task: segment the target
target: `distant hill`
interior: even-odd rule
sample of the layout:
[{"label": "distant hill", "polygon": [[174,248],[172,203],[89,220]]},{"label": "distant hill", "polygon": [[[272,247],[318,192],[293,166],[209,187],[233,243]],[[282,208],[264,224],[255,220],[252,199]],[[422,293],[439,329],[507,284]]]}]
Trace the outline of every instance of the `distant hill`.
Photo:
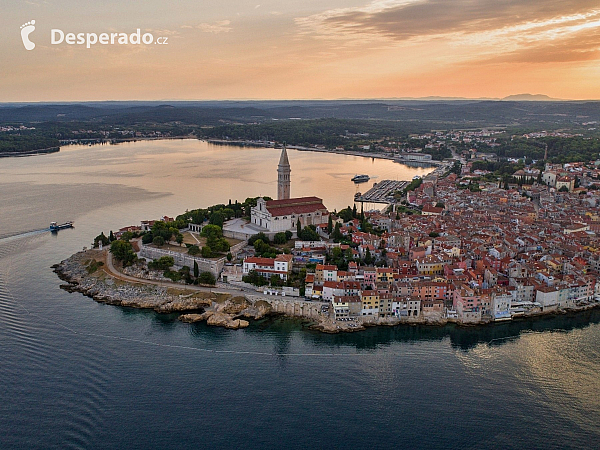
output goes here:
[{"label": "distant hill", "polygon": [[511,95],[501,99],[504,101],[563,101],[563,99],[552,98],[546,95],[542,94],[531,94],[526,93],[522,94]]},{"label": "distant hill", "polygon": [[385,120],[399,122],[409,122],[416,125],[419,131],[426,122],[428,129],[501,126],[533,126],[547,129],[550,123],[562,126],[584,122],[600,121],[600,101],[555,101],[544,95],[524,95],[505,97],[505,101],[491,100],[424,100],[270,101],[182,102],[109,102],[30,104],[16,104],[0,103],[0,124],[10,125],[33,124],[37,130],[44,124],[48,127],[60,127],[64,125],[69,129],[88,129],[81,125],[72,124],[76,122],[92,123],[99,126],[130,126],[144,124],[151,126],[158,124],[206,126],[240,123],[263,123],[294,118],[313,119],[368,120]]}]

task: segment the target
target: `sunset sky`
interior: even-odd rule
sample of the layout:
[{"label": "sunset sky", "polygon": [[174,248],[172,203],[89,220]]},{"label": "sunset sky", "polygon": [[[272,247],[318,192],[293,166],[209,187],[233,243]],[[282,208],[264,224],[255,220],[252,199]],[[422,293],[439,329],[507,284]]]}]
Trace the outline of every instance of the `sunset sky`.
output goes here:
[{"label": "sunset sky", "polygon": [[[596,0],[218,0],[130,0],[15,0],[3,2],[0,18],[0,101],[165,100],[252,99],[315,99],[443,96],[450,97],[502,97],[526,92],[567,99],[600,99],[600,2]],[[50,31],[53,27],[67,32],[134,32],[137,27],[156,36],[167,36],[169,45],[94,45],[90,50],[80,45],[50,45]],[[29,35],[37,48],[28,52],[21,43],[20,26],[34,18],[37,28]]]}]

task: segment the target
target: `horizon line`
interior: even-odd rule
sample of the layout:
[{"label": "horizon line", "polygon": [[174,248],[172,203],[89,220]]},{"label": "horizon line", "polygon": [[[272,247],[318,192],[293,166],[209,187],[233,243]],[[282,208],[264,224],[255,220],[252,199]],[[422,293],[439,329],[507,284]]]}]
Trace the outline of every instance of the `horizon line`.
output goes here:
[{"label": "horizon line", "polygon": [[[533,102],[593,102],[600,101],[600,99],[591,98],[577,99],[569,99],[553,98],[545,96],[547,98],[515,99],[509,97],[531,94],[518,94],[504,97],[454,97],[436,96],[414,97],[396,97],[330,98],[290,98],[286,99],[264,98],[238,98],[216,99],[113,99],[98,100],[100,99],[88,100],[61,100],[9,101],[0,101],[0,104],[53,104],[60,103],[64,104],[69,103],[114,103],[137,102],[244,102],[302,102],[315,101],[326,102],[341,101],[345,102],[358,101],[498,101]],[[531,95],[532,98],[537,95]]]}]

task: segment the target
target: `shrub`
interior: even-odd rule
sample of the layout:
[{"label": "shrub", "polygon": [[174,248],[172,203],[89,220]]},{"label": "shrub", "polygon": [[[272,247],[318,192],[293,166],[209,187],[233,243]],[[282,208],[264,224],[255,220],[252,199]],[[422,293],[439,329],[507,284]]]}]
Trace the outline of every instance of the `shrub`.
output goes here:
[{"label": "shrub", "polygon": [[216,283],[216,279],[214,275],[212,273],[208,272],[201,272],[198,277],[198,283],[203,284],[215,285]]},{"label": "shrub", "polygon": [[167,256],[163,256],[158,259],[153,261],[148,264],[148,268],[152,269],[161,270],[167,270],[174,265],[174,261],[173,257]]}]

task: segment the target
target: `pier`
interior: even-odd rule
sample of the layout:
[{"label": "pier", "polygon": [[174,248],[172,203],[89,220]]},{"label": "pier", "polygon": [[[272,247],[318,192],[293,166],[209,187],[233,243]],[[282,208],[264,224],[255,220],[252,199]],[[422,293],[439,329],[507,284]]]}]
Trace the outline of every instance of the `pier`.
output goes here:
[{"label": "pier", "polygon": [[355,201],[359,202],[376,203],[383,203],[388,204],[394,202],[394,192],[403,190],[409,183],[408,181],[383,180],[374,184],[372,188],[362,195],[355,198]]}]

